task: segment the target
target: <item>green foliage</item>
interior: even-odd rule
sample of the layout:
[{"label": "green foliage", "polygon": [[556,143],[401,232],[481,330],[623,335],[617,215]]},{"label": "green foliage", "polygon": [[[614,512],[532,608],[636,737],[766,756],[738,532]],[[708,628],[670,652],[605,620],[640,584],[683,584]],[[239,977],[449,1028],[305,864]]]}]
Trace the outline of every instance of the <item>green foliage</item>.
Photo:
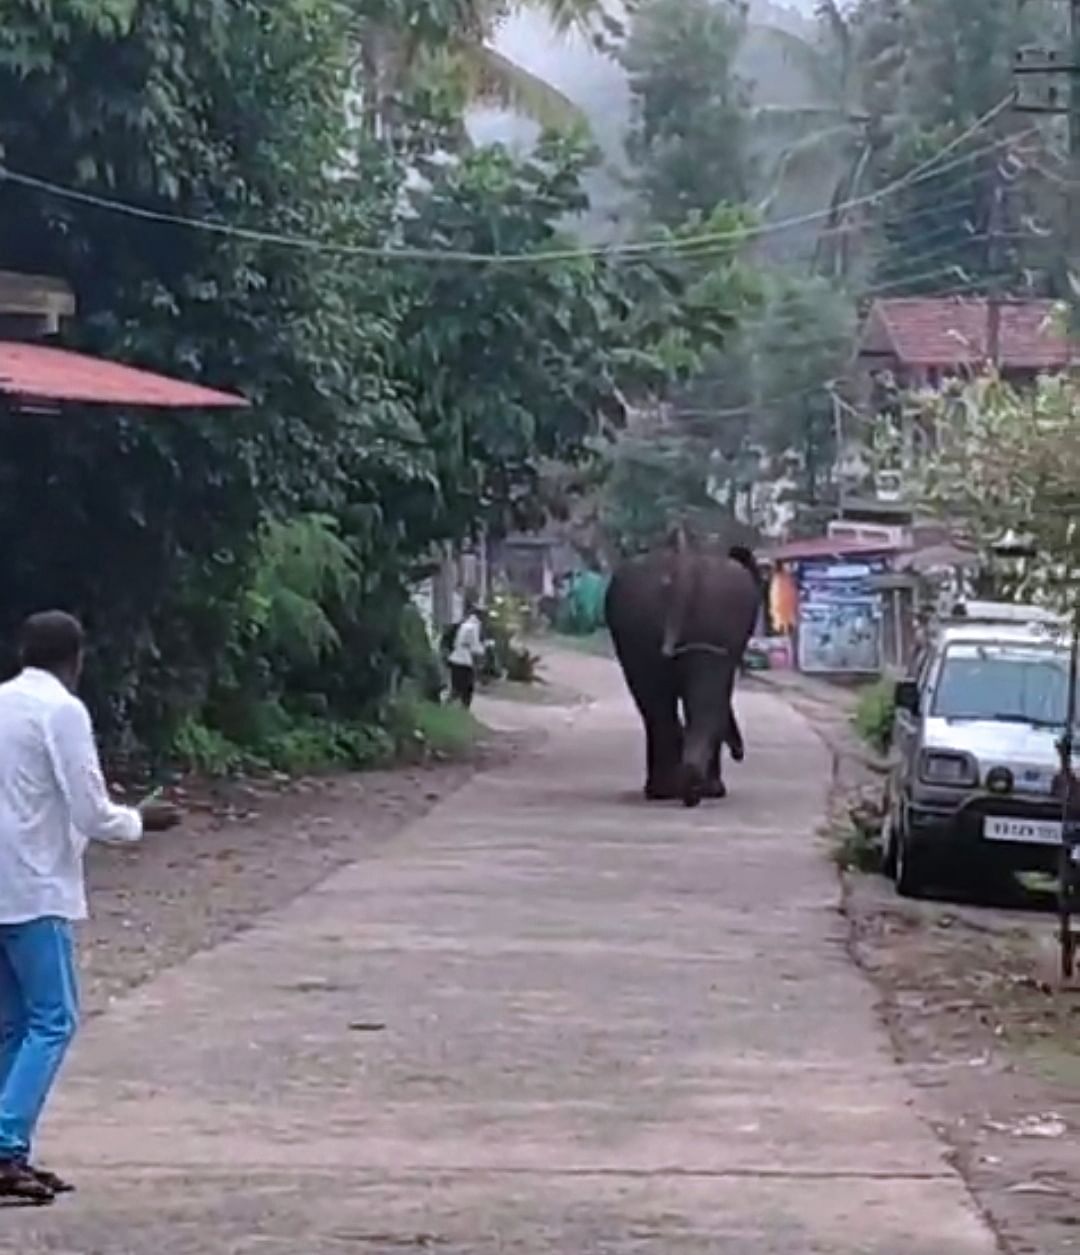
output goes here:
[{"label": "green foliage", "polygon": [[510,674],[515,668],[528,670],[528,663],[520,660],[525,652],[519,643],[528,623],[528,607],[523,598],[501,591],[491,598],[484,617],[484,637],[488,648],[483,670],[487,679],[512,678]]},{"label": "green foliage", "polygon": [[182,722],[175,732],[171,746],[172,752],[179,766],[185,771],[211,777],[221,777],[240,771],[247,764],[244,752],[221,733],[190,717]]},{"label": "green foliage", "polygon": [[395,760],[397,747],[385,729],[377,725],[355,724],[323,719],[307,719],[287,728],[271,737],[259,747],[252,760],[256,767],[266,766],[289,774],[311,774],[338,767],[357,770],[389,765]]},{"label": "green foliage", "polygon": [[[873,146],[873,182],[878,187],[895,181],[957,139],[1014,90],[1013,63],[1016,50],[1036,42],[1049,42],[1046,21],[1052,6],[1018,5],[1011,0],[860,0],[852,18],[855,58],[860,69]],[[1008,198],[1015,221],[1001,220],[996,227],[1006,237],[997,257],[993,257],[985,235],[990,225],[1001,155],[990,153],[913,186],[894,199],[884,220],[882,248],[876,258],[875,281],[889,284],[892,295],[938,291],[948,285],[994,275],[999,283],[1018,282],[1040,248],[1020,220],[1034,208],[1013,195]],[[960,155],[976,152],[1002,132],[986,130],[957,150]],[[912,257],[925,257],[925,264],[911,265]]]},{"label": "green foliage", "polygon": [[894,697],[894,683],[883,681],[865,689],[861,694],[854,715],[854,725],[860,736],[879,754],[887,754],[892,741],[895,710]]},{"label": "green foliage", "polygon": [[360,586],[355,552],[340,536],[338,522],[330,515],[308,515],[286,520],[270,520],[263,525],[247,602],[249,631],[262,648],[277,653],[298,664],[313,664],[337,649],[341,642],[327,609],[327,602],[345,606],[354,601]]},{"label": "green foliage", "polygon": [[1036,600],[1071,613],[1075,600],[1076,574],[1080,567],[1080,537],[1076,509],[1080,467],[1080,403],[1075,382],[1066,377],[1040,379],[1033,389],[1019,390],[990,375],[911,399],[909,405],[919,407],[923,429],[934,434],[919,463],[918,488],[922,507],[966,536],[988,570],[1004,566],[993,547],[1011,532],[1031,553],[1016,562],[1012,571],[1001,570],[1005,585],[999,592],[1023,600]]},{"label": "green foliage", "polygon": [[708,218],[720,203],[742,204],[749,189],[745,144],[747,88],[735,72],[735,62],[745,31],[745,7],[734,0],[645,0],[633,8],[629,37],[622,53],[634,102],[634,118],[628,145],[639,172],[639,181],[651,221],[678,228],[693,214]]},{"label": "green foliage", "polygon": [[[0,265],[62,276],[78,294],[71,339],[90,351],[237,388],[255,403],[251,416],[164,418],[118,412],[65,414],[58,420],[0,416],[0,525],[4,553],[4,636],[26,609],[65,604],[85,616],[96,646],[90,674],[95,708],[109,735],[160,750],[184,714],[197,711],[241,620],[262,517],[302,502],[309,511],[334,505],[364,411],[387,391],[379,373],[367,371],[387,330],[374,315],[370,279],[327,258],[96,212],[6,184],[0,191]],[[0,35],[0,148],[12,168],[159,211],[295,232],[365,239],[387,217],[398,174],[383,158],[369,155],[363,180],[325,177],[351,143],[340,102],[348,80],[347,48],[337,8],[288,0],[272,8],[240,0],[100,6],[10,0]]]},{"label": "green foliage", "polygon": [[461,756],[474,747],[480,732],[479,725],[471,714],[456,703],[440,704],[422,700],[408,708],[414,730],[412,738],[424,754],[442,758]]},{"label": "green foliage", "polygon": [[802,467],[802,494],[810,505],[819,500],[837,454],[833,402],[825,384],[843,378],[848,369],[856,322],[854,304],[824,279],[784,280],[774,283],[762,321],[753,338],[759,402],[759,432],[763,443],[771,452],[796,451]]},{"label": "green foliage", "polygon": [[[84,617],[93,642],[88,695],[112,752],[144,757],[176,752],[189,765],[226,772],[251,761],[294,768],[322,761],[364,763],[386,749],[372,736],[394,695],[411,685],[430,698],[439,691],[438,665],[406,592],[440,545],[542,517],[541,467],[589,459],[601,432],[622,424],[628,398],[662,393],[725,339],[744,298],[745,278],[732,254],[692,268],[672,253],[633,261],[575,255],[567,227],[587,206],[581,183],[594,157],[578,136],[548,137],[529,160],[461,145],[462,95],[436,63],[482,44],[500,10],[462,0],[420,6],[389,0],[314,5],[308,0],[100,0],[7,0],[0,32],[0,154],[11,169],[160,216],[123,216],[0,182],[0,266],[58,276],[74,287],[79,314],[64,331],[72,347],[242,392],[252,402],[249,413],[169,416],[76,408],[55,418],[0,410],[0,635],[9,640],[24,613],[55,604]],[[176,217],[359,248],[400,244],[481,254],[569,250],[565,258],[534,265],[386,262],[178,225]],[[556,6],[567,20],[591,21],[596,6],[577,0]],[[713,217],[710,203],[699,222],[718,229],[742,219]],[[531,666],[517,645],[502,668]]]}]

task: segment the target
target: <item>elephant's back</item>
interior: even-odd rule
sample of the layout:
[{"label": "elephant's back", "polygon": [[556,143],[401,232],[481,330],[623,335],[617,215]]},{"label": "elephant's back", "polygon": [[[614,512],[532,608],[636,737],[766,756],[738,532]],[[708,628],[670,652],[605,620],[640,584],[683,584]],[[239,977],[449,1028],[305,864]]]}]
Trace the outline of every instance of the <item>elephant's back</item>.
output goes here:
[{"label": "elephant's back", "polygon": [[687,612],[682,634],[685,640],[702,641],[723,646],[738,652],[743,650],[754,630],[761,596],[759,584],[744,564],[725,554],[699,554],[694,571],[694,589],[687,603]]},{"label": "elephant's back", "polygon": [[[621,641],[638,648],[660,648],[676,599],[683,605],[683,620],[678,634],[682,642],[706,642],[741,653],[754,629],[760,599],[760,587],[746,564],[722,552],[695,552],[680,572],[678,555],[670,550],[660,550],[624,561],[615,571],[609,583],[605,607],[607,623],[617,644]],[[681,589],[676,589],[679,580],[688,581]]]},{"label": "elephant's back", "polygon": [[655,637],[658,647],[663,634],[663,624],[671,599],[675,570],[674,555],[666,552],[653,552],[625,560],[614,571],[609,582],[605,603],[605,616],[609,628],[616,638],[632,635],[639,637]]}]

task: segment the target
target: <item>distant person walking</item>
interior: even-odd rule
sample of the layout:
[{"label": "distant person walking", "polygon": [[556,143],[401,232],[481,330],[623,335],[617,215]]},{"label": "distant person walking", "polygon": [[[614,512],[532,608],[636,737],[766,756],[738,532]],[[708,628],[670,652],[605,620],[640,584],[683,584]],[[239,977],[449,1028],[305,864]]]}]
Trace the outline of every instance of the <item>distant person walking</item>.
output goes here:
[{"label": "distant person walking", "polygon": [[483,630],[477,607],[471,603],[466,606],[465,616],[456,630],[448,660],[452,697],[463,705],[466,709],[470,709],[475,695],[477,669],[484,655]]},{"label": "distant person walking", "polygon": [[135,842],[147,831],[171,828],[180,818],[175,806],[152,800],[135,809],[114,805],[108,797],[88,710],[75,694],[82,670],[84,635],[78,620],[58,611],[32,616],[22,627],[20,655],[22,670],[16,678],[0,686],[0,1196],[44,1204],[72,1188],[58,1177],[35,1166],[31,1158],[35,1129],[78,1023],[78,1000],[71,924],[87,916],[83,861],[88,841]]}]

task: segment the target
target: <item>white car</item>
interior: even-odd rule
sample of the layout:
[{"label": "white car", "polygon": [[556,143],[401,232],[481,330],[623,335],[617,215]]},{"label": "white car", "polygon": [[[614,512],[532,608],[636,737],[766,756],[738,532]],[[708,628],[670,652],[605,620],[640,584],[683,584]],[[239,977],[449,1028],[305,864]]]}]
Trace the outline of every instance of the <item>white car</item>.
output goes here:
[{"label": "white car", "polygon": [[897,685],[892,769],[887,790],[886,863],[902,895],[918,896],[930,885],[961,882],[971,887],[1000,881],[1017,870],[1057,871],[1063,846],[1059,743],[1066,719],[1069,664],[1067,628],[1060,620],[1031,608],[970,605],[965,616],[944,626],[917,659],[909,677]]}]

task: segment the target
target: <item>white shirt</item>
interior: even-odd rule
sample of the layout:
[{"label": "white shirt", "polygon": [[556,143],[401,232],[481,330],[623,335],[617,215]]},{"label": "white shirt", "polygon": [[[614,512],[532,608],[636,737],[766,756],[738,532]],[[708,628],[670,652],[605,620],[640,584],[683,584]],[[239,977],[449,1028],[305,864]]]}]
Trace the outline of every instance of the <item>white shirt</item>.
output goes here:
[{"label": "white shirt", "polygon": [[28,668],[13,680],[0,686],[0,924],[20,923],[51,915],[73,921],[87,918],[87,908],[83,869],[83,856],[90,839],[118,843],[138,841],[144,832],[139,811],[113,804],[109,798],[100,765],[90,717],[85,705],[50,673]]},{"label": "white shirt", "polygon": [[484,649],[480,622],[476,615],[470,615],[463,620],[455,636],[453,649],[449,657],[450,664],[455,666],[474,667],[477,661],[483,657]]}]

